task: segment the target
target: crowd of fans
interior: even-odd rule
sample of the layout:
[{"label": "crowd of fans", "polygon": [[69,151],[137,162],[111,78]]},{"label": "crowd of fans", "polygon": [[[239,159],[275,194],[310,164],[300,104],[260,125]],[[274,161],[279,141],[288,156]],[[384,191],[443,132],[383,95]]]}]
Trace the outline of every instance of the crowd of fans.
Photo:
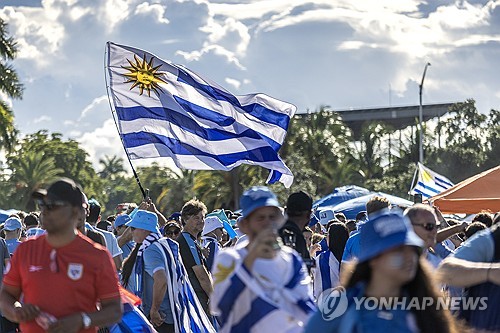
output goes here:
[{"label": "crowd of fans", "polygon": [[[92,197],[89,201],[79,186],[67,178],[33,195],[41,211],[11,214],[0,227],[0,276],[4,282],[0,294],[1,332],[93,332],[97,331],[126,332],[124,326],[142,325],[140,332],[463,332],[500,332],[500,214],[480,210],[471,221],[462,221],[455,216],[443,216],[438,208],[425,204],[416,204],[410,207],[393,207],[385,197],[374,196],[354,220],[330,209],[314,210],[312,197],[303,191],[292,193],[283,205],[267,187],[251,187],[241,196],[239,212],[219,209],[209,213],[203,202],[193,199],[185,203],[180,211],[165,217],[148,197],[141,203],[119,205],[116,215],[102,217],[100,203]],[[399,300],[396,304],[375,305],[386,299]],[[481,301],[472,307],[466,306],[468,299]],[[63,296],[70,305],[52,300]],[[452,299],[460,300],[455,307],[449,305]],[[60,294],[56,291],[66,287],[71,288]]]}]

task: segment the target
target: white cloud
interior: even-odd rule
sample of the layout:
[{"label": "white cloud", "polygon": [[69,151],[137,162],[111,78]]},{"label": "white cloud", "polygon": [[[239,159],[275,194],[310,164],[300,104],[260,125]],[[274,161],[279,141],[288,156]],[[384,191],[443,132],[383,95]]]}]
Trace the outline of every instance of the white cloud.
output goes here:
[{"label": "white cloud", "polygon": [[78,121],[80,121],[86,117],[94,110],[102,111],[103,107],[109,105],[108,103],[108,99],[106,95],[104,95],[94,99],[89,105],[85,107],[81,113],[79,119],[78,117]]},{"label": "white cloud", "polygon": [[209,54],[214,54],[225,58],[228,63],[235,65],[237,69],[245,70],[245,68],[240,62],[235,53],[228,50],[218,45],[209,45],[211,46],[203,47],[201,51],[183,52],[185,51],[177,51],[176,55],[182,56],[185,60],[189,62],[194,61],[200,61],[204,55]]},{"label": "white cloud", "polygon": [[[84,133],[77,137],[76,139],[84,150],[88,152],[93,165],[96,170],[100,170],[102,167],[98,161],[106,156],[117,156],[123,158],[125,170],[130,173],[132,172],[119,136],[117,130],[116,126],[113,120],[106,120],[100,127],[91,132]],[[167,166],[174,170],[178,170],[170,158],[158,158],[154,159],[133,160],[133,164],[136,169],[142,166],[149,166],[154,162],[161,166]]]},{"label": "white cloud", "polygon": [[[362,0],[105,0],[42,0],[39,6],[2,6],[0,16],[7,21],[9,30],[18,43],[19,53],[13,64],[26,87],[22,100],[1,99],[11,102],[21,131],[28,133],[44,128],[87,141],[94,159],[114,153],[125,158],[109,111],[104,80],[104,45],[107,40],[148,50],[164,59],[183,64],[200,74],[244,93],[260,91],[297,105],[300,113],[324,103],[338,109],[387,105],[390,84],[393,105],[406,105],[418,103],[418,86],[424,65],[429,60],[432,64],[425,81],[424,100],[430,103],[461,101],[475,97],[479,110],[486,112],[500,105],[498,76],[493,69],[500,67],[500,24],[499,1],[480,1]],[[33,120],[41,114],[51,118],[39,123]]]},{"label": "white cloud", "polygon": [[144,14],[153,16],[157,22],[167,24],[169,23],[169,20],[164,17],[165,13],[165,7],[159,4],[150,4],[146,2],[143,2],[137,6],[135,10],[135,14]]},{"label": "white cloud", "polygon": [[225,82],[230,85],[234,87],[235,89],[239,89],[241,85],[241,82],[235,79],[229,78],[225,78]]},{"label": "white cloud", "polygon": [[34,119],[33,122],[34,124],[38,124],[43,122],[47,122],[52,120],[52,118],[46,115],[43,115],[39,117]]},{"label": "white cloud", "polygon": [[76,138],[76,139],[81,145],[90,155],[90,159],[93,163],[95,168],[99,168],[99,159],[104,158],[105,155],[114,156],[125,157],[124,150],[119,137],[115,123],[112,119],[108,119],[103,123],[101,127],[96,128],[91,132],[87,132]]}]

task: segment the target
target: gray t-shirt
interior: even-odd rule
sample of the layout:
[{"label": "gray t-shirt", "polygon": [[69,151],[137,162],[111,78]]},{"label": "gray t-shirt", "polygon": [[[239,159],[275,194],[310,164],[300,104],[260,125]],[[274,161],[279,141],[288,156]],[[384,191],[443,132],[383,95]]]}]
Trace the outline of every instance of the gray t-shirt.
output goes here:
[{"label": "gray t-shirt", "polygon": [[3,281],[3,277],[5,269],[5,259],[10,259],[10,255],[5,241],[3,238],[0,238],[0,259],[1,257],[0,264],[0,285],[1,285]]}]

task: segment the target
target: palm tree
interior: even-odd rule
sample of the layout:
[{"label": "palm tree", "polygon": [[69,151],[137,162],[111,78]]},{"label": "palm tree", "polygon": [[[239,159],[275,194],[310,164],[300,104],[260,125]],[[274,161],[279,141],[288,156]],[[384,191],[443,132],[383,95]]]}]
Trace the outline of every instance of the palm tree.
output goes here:
[{"label": "palm tree", "polygon": [[18,165],[11,165],[13,172],[11,179],[12,183],[15,184],[16,190],[14,196],[20,209],[33,210],[34,206],[31,200],[31,193],[36,190],[48,184],[54,180],[65,171],[56,167],[55,160],[53,157],[46,157],[42,151],[36,152],[26,152],[23,156],[23,158],[18,160]]},{"label": "palm tree", "polygon": [[100,177],[104,179],[109,179],[113,180],[118,176],[124,173],[125,171],[123,164],[123,158],[116,156],[116,155],[111,157],[107,155],[103,158],[99,159],[99,163],[102,165],[103,169],[99,173]]},{"label": "palm tree", "polygon": [[[349,144],[350,140],[350,131],[340,118],[339,114],[332,111],[326,106],[321,106],[317,111],[307,114],[303,114],[293,119],[291,128],[289,130],[286,143],[281,151],[288,163],[288,156],[297,153],[305,158],[310,168],[313,172],[312,180],[314,185],[316,194],[321,195],[328,193],[335,187],[344,183],[349,179],[336,179],[340,184],[334,182],[330,175],[337,173],[339,168],[346,170],[350,169],[349,165],[352,161]],[[300,170],[292,170],[295,174],[303,173],[307,170],[302,169]]]},{"label": "palm tree", "polygon": [[167,181],[167,185],[163,185],[162,190],[156,199],[156,205],[159,210],[168,214],[172,213],[176,211],[180,211],[184,203],[194,197],[193,186],[195,174],[199,171],[191,170],[180,170],[180,172],[175,172],[171,170],[166,170],[164,177]]},{"label": "palm tree", "polygon": [[[12,60],[15,58],[17,51],[16,43],[13,38],[7,36],[7,24],[0,18],[0,90],[9,97],[18,99],[22,98],[23,86],[20,82],[17,74],[11,65],[6,62]],[[0,146],[10,151],[12,149],[16,139],[17,131],[14,125],[14,117],[13,112],[5,101],[0,100]]]}]

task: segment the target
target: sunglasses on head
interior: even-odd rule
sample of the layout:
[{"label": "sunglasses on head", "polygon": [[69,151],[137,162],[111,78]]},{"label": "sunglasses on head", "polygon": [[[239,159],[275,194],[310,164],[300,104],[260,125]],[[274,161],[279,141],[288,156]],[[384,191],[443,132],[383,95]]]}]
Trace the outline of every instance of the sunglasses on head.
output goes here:
[{"label": "sunglasses on head", "polygon": [[39,199],[35,201],[41,210],[43,207],[43,209],[52,210],[59,207],[67,206],[68,204],[67,202],[61,201],[53,201],[47,202],[43,200]]},{"label": "sunglasses on head", "polygon": [[165,235],[171,236],[174,235],[178,235],[180,232],[180,230],[169,230],[165,232]]},{"label": "sunglasses on head", "polygon": [[431,231],[438,228],[439,226],[439,224],[431,223],[427,223],[425,224],[413,224],[411,225],[419,226],[423,228],[428,231]]}]

